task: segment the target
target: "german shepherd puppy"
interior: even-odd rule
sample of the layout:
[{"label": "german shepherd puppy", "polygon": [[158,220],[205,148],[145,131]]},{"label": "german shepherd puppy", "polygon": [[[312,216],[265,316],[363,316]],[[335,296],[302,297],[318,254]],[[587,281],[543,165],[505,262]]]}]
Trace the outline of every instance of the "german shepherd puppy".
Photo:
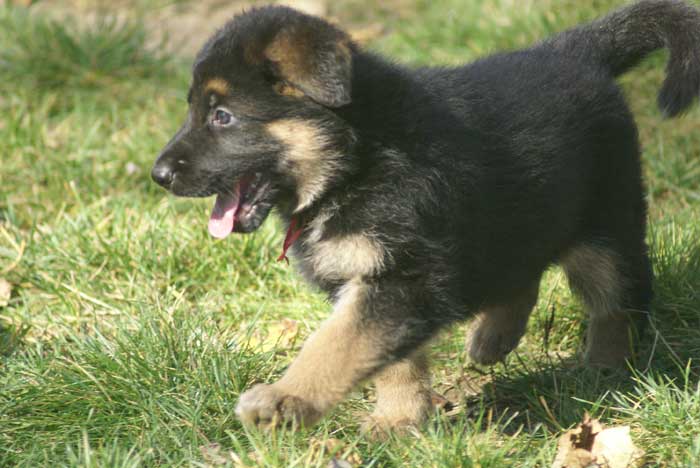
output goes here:
[{"label": "german shepherd puppy", "polygon": [[317,17],[279,6],[256,8],[235,17],[207,41],[194,62],[187,120],[157,158],[151,177],[175,195],[193,197],[216,196],[208,230],[216,238],[256,231],[274,207],[288,228],[282,258],[289,249],[303,275],[331,297],[335,311],[311,337],[281,379],[270,385],[256,385],[241,395],[236,411],[243,423],[263,426],[293,421],[311,425],[363,380],[373,378],[377,386],[377,407],[370,420],[381,428],[418,424],[431,412],[428,370],[423,348],[428,340],[450,324],[474,317],[467,341],[469,355],[476,363],[491,364],[503,359],[518,344],[537,298],[541,274],[552,264],[559,263],[590,314],[584,359],[593,366],[621,366],[633,354],[631,343],[647,319],[652,293],[652,275],[645,238],[646,208],[637,128],[615,79],[657,48],[670,48],[667,76],[657,102],[668,117],[686,111],[700,91],[700,11],[679,0],[645,0],[628,6],[594,22],[571,29],[524,50],[493,55],[466,66],[410,69],[360,49],[345,32]]}]

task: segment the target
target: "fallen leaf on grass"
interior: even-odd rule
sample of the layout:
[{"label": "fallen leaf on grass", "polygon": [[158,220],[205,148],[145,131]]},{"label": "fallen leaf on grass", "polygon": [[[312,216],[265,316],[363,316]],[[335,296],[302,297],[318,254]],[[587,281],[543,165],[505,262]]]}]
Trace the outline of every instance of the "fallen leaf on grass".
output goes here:
[{"label": "fallen leaf on grass", "polygon": [[262,327],[252,335],[249,344],[252,346],[259,346],[262,351],[271,351],[277,349],[289,349],[294,345],[299,335],[299,323],[295,320],[286,318],[279,322],[273,323],[265,327]]},{"label": "fallen leaf on grass", "polygon": [[591,419],[587,413],[582,423],[575,428],[568,431],[560,437],[558,445],[558,452],[551,468],[634,468],[640,466],[643,460],[643,451],[634,445],[631,438],[629,426],[606,428],[596,419]]},{"label": "fallen leaf on grass", "polygon": [[0,278],[0,307],[6,307],[9,303],[11,296],[12,290],[12,286],[5,278]]},{"label": "fallen leaf on grass", "polygon": [[312,438],[310,443],[311,455],[310,459],[315,460],[321,459],[328,455],[332,457],[326,466],[329,468],[352,468],[362,465],[362,460],[352,447],[348,447],[343,441],[335,438]]},{"label": "fallen leaf on grass", "polygon": [[353,468],[353,465],[349,462],[345,460],[336,459],[334,458],[328,463],[327,468]]},{"label": "fallen leaf on grass", "polygon": [[439,410],[449,416],[457,407],[457,405],[451,401],[445,396],[433,390],[431,393],[431,401],[434,408]]},{"label": "fallen leaf on grass", "polygon": [[213,443],[199,447],[204,462],[199,465],[208,468],[216,468],[224,466],[232,466],[235,468],[251,468],[262,465],[262,459],[256,452],[252,451],[248,453],[244,458],[240,456],[232,450],[227,451],[221,447],[219,443]]},{"label": "fallen leaf on grass", "polygon": [[220,445],[216,443],[205,445],[199,447],[201,455],[206,463],[206,467],[222,466],[229,462],[229,459],[227,458]]}]

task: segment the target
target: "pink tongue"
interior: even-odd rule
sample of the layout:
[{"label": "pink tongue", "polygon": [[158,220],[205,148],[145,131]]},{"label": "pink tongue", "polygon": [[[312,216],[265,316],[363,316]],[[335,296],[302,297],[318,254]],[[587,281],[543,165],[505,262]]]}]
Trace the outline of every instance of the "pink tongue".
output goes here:
[{"label": "pink tongue", "polygon": [[232,232],[236,213],[239,207],[239,197],[237,193],[236,195],[217,195],[215,204],[212,211],[208,226],[209,232],[214,238],[222,239],[226,237]]}]

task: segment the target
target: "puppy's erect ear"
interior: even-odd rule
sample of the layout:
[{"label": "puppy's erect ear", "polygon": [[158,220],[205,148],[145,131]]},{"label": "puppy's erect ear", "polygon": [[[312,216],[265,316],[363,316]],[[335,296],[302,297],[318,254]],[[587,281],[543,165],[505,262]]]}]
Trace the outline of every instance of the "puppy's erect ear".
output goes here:
[{"label": "puppy's erect ear", "polygon": [[265,48],[263,52],[264,57],[271,66],[273,74],[284,86],[292,86],[320,104],[329,107],[338,107],[351,103],[352,51],[354,47],[348,35],[319,18],[305,17],[303,21],[295,22],[282,28]]}]

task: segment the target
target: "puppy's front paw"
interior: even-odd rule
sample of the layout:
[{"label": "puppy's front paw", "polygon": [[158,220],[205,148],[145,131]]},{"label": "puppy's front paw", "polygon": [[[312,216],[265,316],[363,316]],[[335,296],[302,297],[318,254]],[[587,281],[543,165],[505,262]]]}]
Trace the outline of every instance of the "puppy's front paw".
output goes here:
[{"label": "puppy's front paw", "polygon": [[244,425],[265,428],[270,428],[275,426],[292,425],[292,427],[311,425],[320,418],[321,414],[309,403],[298,397],[287,394],[273,385],[258,384],[242,394],[235,411],[237,416]]}]

